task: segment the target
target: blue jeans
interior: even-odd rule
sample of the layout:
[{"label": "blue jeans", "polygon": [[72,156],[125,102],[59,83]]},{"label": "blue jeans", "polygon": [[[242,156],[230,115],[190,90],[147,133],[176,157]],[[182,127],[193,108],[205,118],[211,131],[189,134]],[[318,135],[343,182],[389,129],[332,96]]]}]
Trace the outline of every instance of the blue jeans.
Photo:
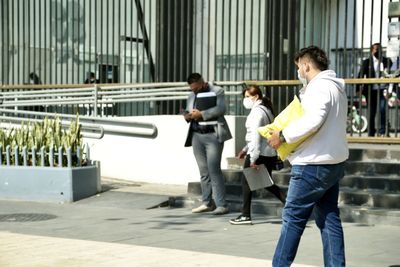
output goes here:
[{"label": "blue jeans", "polygon": [[282,216],[283,222],[280,237],[274,254],[273,263],[273,267],[290,266],[295,258],[300,240],[308,220],[314,208],[315,221],[321,233],[323,246],[324,266],[345,266],[344,238],[338,206],[339,185],[339,181],[344,175],[344,162],[331,165],[293,165],[286,202]]},{"label": "blue jeans", "polygon": [[219,142],[215,133],[200,134],[194,131],[192,139],[192,144],[194,155],[195,156],[200,173],[201,178],[202,200],[203,204],[211,206],[213,197],[217,207],[226,207],[225,192],[225,184],[224,179],[220,165],[224,143]]}]

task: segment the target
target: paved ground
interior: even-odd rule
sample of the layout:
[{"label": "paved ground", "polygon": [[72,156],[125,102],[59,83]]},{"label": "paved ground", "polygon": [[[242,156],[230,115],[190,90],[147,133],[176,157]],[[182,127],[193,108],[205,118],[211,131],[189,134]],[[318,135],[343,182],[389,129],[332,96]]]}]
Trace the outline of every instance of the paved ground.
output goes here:
[{"label": "paved ground", "polygon": [[[185,194],[187,187],[129,183],[106,180],[109,190],[96,196],[70,204],[60,204],[14,201],[0,201],[0,266],[229,266],[271,266],[271,261],[281,226],[279,218],[269,218],[260,214],[254,215],[254,226],[233,226],[228,223],[229,218],[237,216],[237,213],[220,216],[215,216],[208,214],[191,214],[189,208],[173,208],[167,207],[146,209],[168,199],[168,196]],[[344,223],[347,260],[347,266],[359,267],[400,266],[400,226],[367,225]],[[310,222],[303,236],[294,266],[323,266],[321,242],[318,230],[314,223]]]}]

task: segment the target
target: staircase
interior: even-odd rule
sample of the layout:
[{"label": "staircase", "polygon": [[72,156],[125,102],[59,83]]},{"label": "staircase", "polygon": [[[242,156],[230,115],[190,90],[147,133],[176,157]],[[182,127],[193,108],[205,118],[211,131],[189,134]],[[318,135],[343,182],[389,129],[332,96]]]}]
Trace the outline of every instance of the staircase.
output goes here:
[{"label": "staircase", "polygon": [[[339,205],[341,212],[341,217],[344,222],[355,222],[365,224],[379,224],[400,225],[400,148],[391,149],[390,145],[387,149],[377,148],[373,145],[365,148],[351,148],[349,159],[346,164],[345,177],[341,180],[340,185]],[[242,173],[241,168],[244,163],[236,158],[228,158],[228,169],[223,171],[225,175],[227,198],[232,212],[240,212],[242,200],[241,199],[241,185]],[[259,213],[268,216],[275,216],[280,217],[283,205],[270,193],[264,189],[254,191],[252,205],[252,213]],[[199,182],[195,182],[188,185],[188,197],[177,202],[183,202],[190,206],[197,206],[200,202],[201,189]],[[276,184],[286,191],[290,180],[290,165],[286,162],[283,170],[273,172],[273,178]]]}]

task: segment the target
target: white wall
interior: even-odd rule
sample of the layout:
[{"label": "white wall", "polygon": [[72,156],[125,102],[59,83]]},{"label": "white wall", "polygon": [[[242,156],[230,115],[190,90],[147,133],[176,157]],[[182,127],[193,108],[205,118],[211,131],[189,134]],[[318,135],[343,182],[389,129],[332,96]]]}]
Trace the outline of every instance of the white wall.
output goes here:
[{"label": "white wall", "polygon": [[[186,184],[192,181],[199,181],[199,174],[196,162],[191,147],[187,148],[184,145],[188,125],[180,115],[163,115],[159,116],[151,116],[129,117],[132,121],[154,123],[158,129],[158,136],[154,139],[150,139],[109,135],[105,135],[101,140],[89,139],[83,141],[88,143],[90,147],[90,155],[92,160],[99,160],[101,164],[101,176],[142,182],[168,184]],[[227,122],[234,137],[225,143],[221,164],[223,169],[227,167],[226,157],[234,157],[243,146],[244,142],[245,127],[244,126],[245,117],[230,116],[226,116]]]}]

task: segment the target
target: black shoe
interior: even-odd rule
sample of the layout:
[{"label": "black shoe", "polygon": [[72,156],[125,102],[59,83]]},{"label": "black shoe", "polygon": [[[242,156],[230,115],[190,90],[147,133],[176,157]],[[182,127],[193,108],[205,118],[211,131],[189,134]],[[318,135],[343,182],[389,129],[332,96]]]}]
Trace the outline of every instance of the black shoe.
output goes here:
[{"label": "black shoe", "polygon": [[233,225],[247,225],[252,224],[252,222],[251,217],[241,215],[234,219],[231,219],[229,222]]}]

